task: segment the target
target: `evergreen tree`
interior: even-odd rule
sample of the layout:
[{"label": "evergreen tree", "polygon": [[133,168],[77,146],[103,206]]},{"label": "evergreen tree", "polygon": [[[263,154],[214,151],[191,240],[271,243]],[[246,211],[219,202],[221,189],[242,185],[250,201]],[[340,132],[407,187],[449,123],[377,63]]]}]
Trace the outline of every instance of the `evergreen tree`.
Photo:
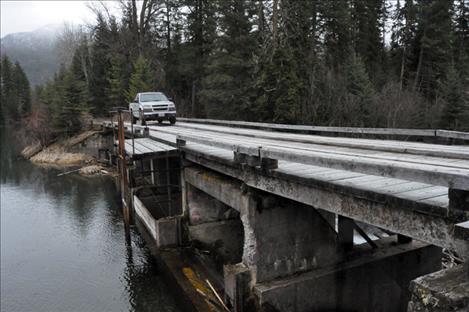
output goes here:
[{"label": "evergreen tree", "polygon": [[445,78],[447,69],[451,60],[451,29],[452,31],[451,16],[452,0],[431,1],[423,0],[419,0],[418,3],[417,19],[418,25],[417,31],[418,35],[417,41],[420,39],[420,48],[418,56],[418,60],[414,82],[414,88],[420,90],[426,95],[431,98],[436,97],[436,91],[441,80]]},{"label": "evergreen tree", "polygon": [[111,52],[111,48],[109,40],[116,38],[111,38],[111,33],[108,25],[103,15],[98,13],[97,19],[97,23],[94,28],[94,32],[93,41],[91,46],[90,63],[92,64],[91,68],[90,87],[90,96],[94,107],[95,115],[101,115],[106,114],[106,111],[111,107],[108,96],[110,87],[110,83],[109,79],[111,74],[112,66],[110,59]]},{"label": "evergreen tree", "polygon": [[127,88],[126,81],[126,74],[124,70],[126,62],[125,58],[118,54],[113,54],[110,61],[111,67],[109,71],[108,84],[109,82],[109,88],[107,91],[107,98],[108,104],[106,105],[107,109],[111,109],[112,107],[125,106],[126,102],[126,92]]},{"label": "evergreen tree", "polygon": [[2,59],[1,65],[2,87],[2,101],[4,108],[5,119],[13,119],[13,120],[18,118],[18,114],[16,103],[17,103],[16,94],[17,96],[16,87],[14,73],[14,66],[11,62],[8,56],[4,55]]},{"label": "evergreen tree", "polygon": [[251,99],[250,94],[252,87],[252,76],[253,66],[252,61],[256,40],[251,33],[254,8],[252,1],[240,0],[225,0],[217,2],[217,11],[221,12],[218,23],[221,34],[216,41],[215,50],[212,54],[205,68],[207,74],[203,81],[204,90],[200,92],[200,99],[207,112],[207,117],[242,119],[249,115]]},{"label": "evergreen tree", "polygon": [[153,90],[154,74],[147,59],[140,55],[134,64],[134,69],[132,74],[130,78],[129,88],[126,94],[126,98],[128,102],[132,102],[138,92],[148,92]]},{"label": "evergreen tree", "polygon": [[326,58],[326,64],[335,68],[342,64],[348,58],[348,54],[352,45],[352,29],[351,12],[349,2],[349,0],[336,0],[334,1],[326,1],[321,8],[321,13],[324,17],[323,33],[324,37],[324,47]]},{"label": "evergreen tree", "polygon": [[366,70],[365,65],[360,56],[359,56],[352,52],[346,67],[346,73],[347,89],[350,94],[356,100],[357,106],[354,112],[355,118],[361,121],[359,125],[355,124],[355,126],[372,126],[371,122],[372,118],[371,114],[372,110],[371,106],[374,93],[374,89]]},{"label": "evergreen tree", "polygon": [[13,65],[7,55],[2,56],[0,76],[1,86],[2,118],[4,121],[8,120],[15,121],[26,116],[31,110],[31,92],[29,82],[21,66],[18,62]]},{"label": "evergreen tree", "polygon": [[272,37],[274,48],[270,57],[265,60],[268,64],[263,64],[261,70],[257,72],[258,77],[257,86],[258,92],[256,110],[263,120],[292,123],[299,122],[307,122],[310,117],[307,107],[311,105],[310,90],[309,86],[312,79],[315,62],[316,48],[315,44],[318,30],[318,21],[316,17],[318,9],[316,1],[305,2],[290,0],[285,0],[280,3],[279,12],[279,23],[276,38]]},{"label": "evergreen tree", "polygon": [[454,60],[455,64],[458,64],[458,69],[462,80],[466,81],[466,85],[469,85],[469,17],[469,0],[459,0],[455,6],[454,27],[453,25],[454,33]]},{"label": "evergreen tree", "polygon": [[14,72],[16,92],[17,93],[16,98],[17,98],[16,109],[20,117],[24,117],[31,112],[31,91],[29,81],[24,72],[22,68],[18,62],[15,63]]},{"label": "evergreen tree", "polygon": [[217,28],[215,5],[214,1],[210,0],[185,0],[185,4],[189,11],[186,23],[186,29],[188,37],[187,52],[188,60],[184,63],[187,68],[187,74],[189,78],[188,86],[191,90],[190,94],[191,98],[191,115],[194,117],[203,117],[205,108],[200,105],[198,96],[202,86],[202,81],[205,74],[204,68],[207,63],[210,54],[213,48],[213,44],[216,37],[216,26]]},{"label": "evergreen tree", "polygon": [[384,26],[384,21],[386,17],[386,8],[384,0],[352,0],[352,19],[354,24],[353,29],[353,39],[355,50],[362,58],[368,73],[371,73],[376,80],[380,72],[382,73],[384,56],[384,42],[382,30]]},{"label": "evergreen tree", "polygon": [[398,77],[399,81],[400,91],[403,87],[404,72],[406,63],[406,46],[404,38],[405,36],[405,27],[406,23],[405,16],[405,7],[401,6],[401,1],[397,0],[396,5],[394,9],[394,13],[392,17],[393,21],[392,27],[391,38],[390,53],[391,65],[393,69],[394,74]]},{"label": "evergreen tree", "polygon": [[454,66],[450,66],[448,70],[446,79],[440,88],[441,90],[441,95],[445,102],[445,106],[443,110],[443,114],[441,119],[440,126],[447,129],[460,130],[469,130],[469,95],[465,92],[461,78]]},{"label": "evergreen tree", "polygon": [[[469,59],[468,0],[396,0],[393,10],[388,10],[389,0],[267,0],[150,0],[138,3],[133,1],[122,1],[120,17],[114,17],[108,12],[99,12],[91,33],[82,38],[68,67],[63,67],[52,82],[40,94],[41,103],[50,110],[56,130],[71,132],[78,124],[66,124],[61,120],[73,114],[71,110],[86,111],[90,108],[94,115],[105,115],[112,106],[126,106],[137,92],[162,90],[176,100],[179,114],[195,117],[254,120],[332,125],[374,126],[383,123],[383,115],[397,116],[385,101],[387,93],[404,100],[400,111],[412,112],[412,117],[421,112],[419,120],[408,118],[404,126],[432,126],[437,119],[446,127],[462,128],[465,97],[469,91]],[[30,101],[20,89],[27,89],[23,73],[3,57],[1,82],[2,113],[16,120],[29,111]],[[385,23],[388,11],[393,12],[390,49],[384,45]],[[444,102],[443,117],[439,110]]]}]

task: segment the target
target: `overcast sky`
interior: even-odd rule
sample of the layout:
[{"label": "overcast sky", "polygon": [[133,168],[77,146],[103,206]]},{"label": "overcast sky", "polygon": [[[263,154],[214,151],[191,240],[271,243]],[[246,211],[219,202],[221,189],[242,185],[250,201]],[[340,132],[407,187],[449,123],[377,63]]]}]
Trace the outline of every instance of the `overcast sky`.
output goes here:
[{"label": "overcast sky", "polygon": [[1,0],[1,32],[0,30],[1,37],[11,33],[32,31],[48,24],[60,24],[64,22],[68,22],[76,24],[81,24],[93,21],[93,14],[87,6],[88,1],[16,1]]}]

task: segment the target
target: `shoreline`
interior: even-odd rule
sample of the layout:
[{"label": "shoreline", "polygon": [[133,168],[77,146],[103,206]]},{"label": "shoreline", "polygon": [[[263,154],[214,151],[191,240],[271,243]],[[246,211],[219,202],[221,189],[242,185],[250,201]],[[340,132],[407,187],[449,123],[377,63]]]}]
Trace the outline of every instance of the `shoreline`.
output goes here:
[{"label": "shoreline", "polygon": [[87,141],[104,134],[103,130],[84,130],[71,137],[57,141],[53,141],[49,144],[43,145],[39,142],[35,142],[24,147],[20,153],[21,156],[35,165],[46,167],[52,167],[58,169],[71,169],[58,175],[60,176],[72,173],[77,173],[83,176],[108,175],[115,176],[115,171],[113,167],[103,166],[96,155],[87,151],[79,145],[81,144],[86,145]]}]

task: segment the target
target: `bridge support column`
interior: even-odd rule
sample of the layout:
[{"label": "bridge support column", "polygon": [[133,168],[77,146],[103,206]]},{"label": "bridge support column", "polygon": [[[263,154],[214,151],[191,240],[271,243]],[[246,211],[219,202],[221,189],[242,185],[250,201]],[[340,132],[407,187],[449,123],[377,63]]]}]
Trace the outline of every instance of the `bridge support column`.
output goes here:
[{"label": "bridge support column", "polygon": [[337,262],[341,255],[337,235],[321,215],[316,210],[296,202],[253,190],[249,190],[244,196],[240,213],[244,228],[245,236],[243,255],[243,263],[250,268],[252,275],[252,283],[254,284],[296,274]]},{"label": "bridge support column", "polygon": [[[195,211],[199,210],[199,221],[203,219],[207,220],[213,212],[219,213],[231,209],[236,210],[242,223],[243,239],[240,263],[225,263],[224,272],[225,297],[235,312],[241,312],[246,303],[253,302],[262,310],[269,311],[303,312],[310,311],[351,309],[358,311],[401,311],[406,308],[410,295],[408,291],[409,282],[416,277],[441,269],[441,248],[414,241],[407,244],[396,244],[395,237],[382,238],[374,249],[367,244],[355,246],[345,260],[332,218],[326,218],[313,207],[249,187],[239,180],[196,166],[184,168],[184,177],[188,190],[187,194],[189,216],[193,219]],[[196,226],[208,226],[202,231],[216,240],[215,236],[226,244],[232,239],[226,240],[224,232],[215,229],[226,225],[217,220],[212,229],[207,222]],[[346,227],[346,233],[350,234],[350,227]],[[342,219],[345,223],[352,220]]]},{"label": "bridge support column", "polygon": [[350,250],[353,248],[354,228],[354,221],[351,219],[346,217],[340,216],[338,216],[338,231],[339,239],[341,244],[345,250]]}]

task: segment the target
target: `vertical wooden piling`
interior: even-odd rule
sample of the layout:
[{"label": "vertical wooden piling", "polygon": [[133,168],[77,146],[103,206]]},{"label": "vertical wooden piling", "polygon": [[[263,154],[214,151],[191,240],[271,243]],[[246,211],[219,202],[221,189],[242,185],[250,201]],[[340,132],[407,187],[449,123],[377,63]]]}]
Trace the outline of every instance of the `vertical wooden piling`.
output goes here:
[{"label": "vertical wooden piling", "polygon": [[126,161],[125,150],[125,136],[124,123],[122,114],[122,110],[118,110],[118,142],[119,160],[118,164],[119,168],[119,177],[120,181],[121,195],[123,206],[124,226],[127,240],[130,240],[130,218],[129,195],[128,182]]}]

